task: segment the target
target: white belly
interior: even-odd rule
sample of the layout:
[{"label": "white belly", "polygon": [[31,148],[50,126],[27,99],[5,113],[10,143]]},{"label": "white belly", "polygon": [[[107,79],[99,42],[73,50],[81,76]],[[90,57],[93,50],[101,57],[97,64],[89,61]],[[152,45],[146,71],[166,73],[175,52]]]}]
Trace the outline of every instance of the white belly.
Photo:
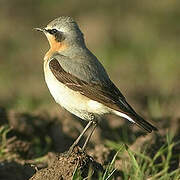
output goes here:
[{"label": "white belly", "polygon": [[63,84],[58,81],[49,68],[48,64],[46,62],[44,65],[45,80],[50,91],[56,102],[70,112],[83,119],[89,120],[92,118],[93,114],[101,115],[110,112],[108,107],[107,107],[102,104],[88,98],[84,96],[76,91],[74,91],[67,87]]}]

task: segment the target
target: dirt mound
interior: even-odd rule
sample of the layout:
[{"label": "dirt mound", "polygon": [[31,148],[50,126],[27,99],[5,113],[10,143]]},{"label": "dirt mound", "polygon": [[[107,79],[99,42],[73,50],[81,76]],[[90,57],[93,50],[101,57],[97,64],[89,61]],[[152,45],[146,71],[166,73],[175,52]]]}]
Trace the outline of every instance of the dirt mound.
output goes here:
[{"label": "dirt mound", "polygon": [[80,175],[84,178],[88,177],[89,171],[91,167],[91,172],[93,172],[92,177],[92,178],[97,179],[98,175],[98,173],[103,171],[103,167],[100,164],[93,160],[93,158],[81,150],[81,148],[76,146],[71,154],[69,156],[66,152],[59,155],[58,155],[56,159],[50,167],[37,171],[36,174],[29,180],[67,180],[71,179],[76,170],[76,168],[78,168]]},{"label": "dirt mound", "polygon": [[[134,126],[130,126],[126,121],[121,121],[114,116],[103,119],[97,128],[87,148],[87,154],[81,151],[80,147],[76,147],[72,153],[68,157],[66,152],[73,142],[84,128],[86,122],[80,120],[66,112],[51,115],[43,112],[34,113],[20,112],[0,108],[0,180],[27,180],[31,177],[31,180],[36,180],[40,179],[44,180],[53,179],[70,179],[70,178],[78,167],[78,172],[83,178],[88,176],[89,168],[90,166],[92,168],[93,178],[97,180],[97,173],[103,171],[102,167],[99,163],[106,169],[109,164],[112,160],[121,143],[128,144],[134,152],[139,151],[140,147],[142,152],[145,147],[149,157],[153,157],[158,150],[166,143],[166,135],[168,127],[175,126],[174,131],[174,142],[179,141],[179,134],[180,130],[178,118],[170,119],[159,119],[158,121],[162,127],[157,134],[153,133],[146,135],[141,130]],[[117,159],[115,165],[117,178],[123,177],[122,168],[124,161],[128,161],[128,155],[126,151],[121,157]],[[171,158],[170,171],[179,168],[179,160],[176,155]],[[173,154],[179,154],[179,146],[175,146],[173,149]],[[81,146],[85,138],[84,136],[78,145]],[[108,140],[112,143],[108,145]],[[172,124],[166,124],[168,122]]]}]

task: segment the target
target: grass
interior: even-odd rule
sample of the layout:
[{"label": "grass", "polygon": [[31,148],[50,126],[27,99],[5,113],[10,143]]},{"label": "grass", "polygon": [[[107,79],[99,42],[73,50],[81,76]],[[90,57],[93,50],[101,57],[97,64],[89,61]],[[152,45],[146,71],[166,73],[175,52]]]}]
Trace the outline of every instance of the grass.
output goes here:
[{"label": "grass", "polygon": [[10,130],[11,129],[7,126],[1,126],[0,129],[0,160],[3,156],[3,159],[6,155],[7,157],[7,148],[6,150],[7,144],[7,137],[6,139],[7,134]]},{"label": "grass", "polygon": [[[128,163],[128,169],[126,170],[127,169],[122,170],[124,175],[124,179],[126,180],[128,179],[141,180],[145,179],[152,180],[160,179],[158,180],[178,180],[180,177],[180,169],[177,169],[173,171],[170,171],[171,161],[171,159],[176,157],[173,157],[173,150],[174,147],[180,144],[180,142],[174,143],[170,137],[171,136],[167,135],[167,141],[165,145],[164,145],[159,149],[158,150],[153,157],[148,156],[145,152],[141,153],[134,152],[132,151],[128,148],[126,149],[128,153],[129,157],[129,162],[125,162]],[[176,155],[174,155],[174,156],[178,156]]]},{"label": "grass", "polygon": [[122,144],[122,146],[117,152],[114,156],[110,164],[109,164],[105,170],[104,174],[103,174],[98,178],[101,180],[111,180],[113,177],[115,170],[116,172],[115,166],[114,168],[116,158],[121,151],[122,151],[124,146]]},{"label": "grass", "polygon": [[174,147],[179,145],[180,141],[175,143],[171,140],[174,138],[168,134],[166,137],[166,144],[160,147],[154,155],[155,156],[151,157],[153,155],[148,155],[146,151],[142,152],[135,152],[131,150],[127,145],[126,147],[126,151],[128,154],[128,161],[122,162],[123,165],[124,163],[124,167],[122,167],[123,177],[124,180],[130,180],[128,179],[139,180],[145,180],[143,179],[152,180],[157,180],[155,179],[162,180],[178,180],[180,177],[180,169],[175,169],[177,170],[170,171],[171,164],[171,160],[174,158],[178,158],[177,154],[173,154],[173,149]]},{"label": "grass", "polygon": [[[116,150],[119,149],[114,156],[112,160],[108,166],[107,164],[107,166],[104,173],[99,176],[98,180],[112,180],[114,177],[114,173],[115,175],[117,170],[115,167],[115,163],[116,159],[120,159],[122,158],[122,168],[121,166],[122,178],[124,180],[145,180],[143,179],[150,180],[179,180],[180,178],[180,169],[170,170],[171,166],[171,161],[173,158],[177,158],[178,154],[173,154],[173,148],[176,146],[180,145],[180,141],[175,143],[173,141],[173,136],[167,134],[166,139],[166,143],[157,150],[153,157],[149,156],[146,151],[142,152],[135,152],[130,149],[127,145],[121,144],[117,144],[114,142],[110,141],[106,142],[108,147]],[[74,175],[72,179],[75,180],[75,179],[82,180],[82,179],[78,170],[76,168]],[[123,160],[123,154],[124,154],[127,153],[128,155],[126,160]],[[91,179],[90,177],[86,179]]]},{"label": "grass", "polygon": [[13,143],[14,138],[8,139],[7,140],[7,135],[11,130],[13,128],[11,128],[7,125],[3,126],[0,126],[0,161],[14,159],[17,157],[17,154],[13,153],[9,151],[8,146],[9,144]]}]

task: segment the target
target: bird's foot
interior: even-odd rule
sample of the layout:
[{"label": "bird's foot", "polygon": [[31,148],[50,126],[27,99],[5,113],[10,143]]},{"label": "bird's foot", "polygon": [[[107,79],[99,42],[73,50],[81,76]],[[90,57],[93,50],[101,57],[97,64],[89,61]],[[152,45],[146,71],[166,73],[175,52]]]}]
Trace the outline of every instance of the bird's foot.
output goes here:
[{"label": "bird's foot", "polygon": [[75,154],[80,151],[83,152],[85,151],[80,147],[77,145],[72,145],[67,152],[67,156],[71,156],[71,155],[74,151]]}]

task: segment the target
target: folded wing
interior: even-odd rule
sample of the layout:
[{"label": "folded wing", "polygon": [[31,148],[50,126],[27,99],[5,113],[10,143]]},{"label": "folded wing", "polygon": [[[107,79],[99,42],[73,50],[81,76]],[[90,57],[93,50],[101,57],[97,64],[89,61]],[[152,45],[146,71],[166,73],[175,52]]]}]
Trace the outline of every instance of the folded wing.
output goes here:
[{"label": "folded wing", "polygon": [[148,132],[150,132],[153,130],[157,130],[157,128],[153,126],[138,115],[126,101],[125,98],[116,86],[109,80],[108,82],[96,83],[95,82],[91,83],[85,81],[80,79],[73,75],[65,71],[61,66],[57,59],[53,58],[54,59],[50,60],[49,65],[50,69],[54,75],[57,79],[59,81],[65,85],[69,88],[75,91],[77,91],[83,95],[104,105],[112,109],[127,115],[128,116],[135,121],[136,124],[140,127],[144,129]]}]

